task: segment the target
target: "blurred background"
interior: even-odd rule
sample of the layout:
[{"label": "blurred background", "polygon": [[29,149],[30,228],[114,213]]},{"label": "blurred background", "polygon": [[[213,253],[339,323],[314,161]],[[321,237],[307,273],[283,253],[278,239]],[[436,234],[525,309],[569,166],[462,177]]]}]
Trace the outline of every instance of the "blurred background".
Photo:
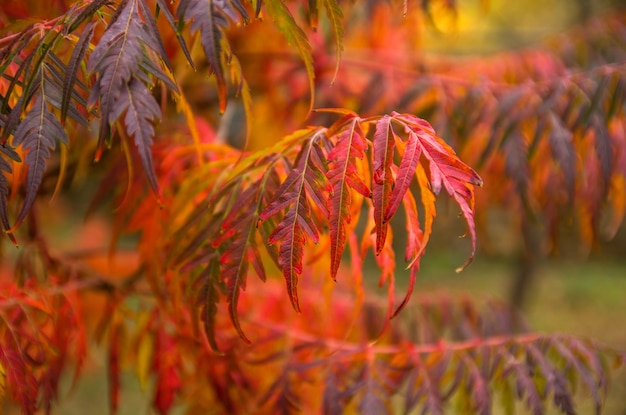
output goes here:
[{"label": "blurred background", "polygon": [[[532,328],[539,331],[568,333],[596,339],[621,350],[626,349],[626,328],[622,322],[626,312],[626,227],[622,223],[612,239],[598,238],[589,250],[581,249],[573,223],[563,228],[561,249],[535,260],[530,264],[524,261],[524,238],[513,218],[521,213],[504,209],[493,209],[486,225],[489,242],[489,247],[479,235],[477,259],[460,274],[454,274],[453,269],[460,264],[469,242],[453,238],[464,233],[463,227],[454,210],[447,215],[438,215],[432,243],[423,259],[422,270],[416,290],[449,290],[465,293],[474,298],[494,297],[516,303]],[[455,22],[428,27],[423,31],[423,48],[435,56],[491,56],[498,53],[546,46],[560,37],[580,30],[600,16],[623,16],[622,9],[626,2],[585,0],[569,1],[552,0],[540,1],[462,1],[458,2],[459,12]],[[622,369],[615,376],[604,414],[626,415],[626,372]],[[581,403],[580,414],[594,413],[593,409]],[[626,41],[626,32],[621,31],[621,42]]]}]

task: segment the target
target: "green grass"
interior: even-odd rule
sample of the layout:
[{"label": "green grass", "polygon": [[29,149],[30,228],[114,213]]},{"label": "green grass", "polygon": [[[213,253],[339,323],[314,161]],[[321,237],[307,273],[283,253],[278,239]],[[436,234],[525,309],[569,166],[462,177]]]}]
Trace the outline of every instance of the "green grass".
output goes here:
[{"label": "green grass", "polygon": [[[536,275],[529,288],[528,303],[523,313],[533,329],[540,331],[561,332],[594,338],[613,346],[626,348],[626,329],[622,329],[620,321],[626,314],[626,264],[602,261],[583,261],[579,262],[547,261],[538,266]],[[465,293],[480,298],[493,298],[505,300],[508,296],[514,267],[510,262],[480,258],[458,275],[453,270],[455,265],[445,257],[432,263],[426,257],[415,291],[445,290],[455,293]]]}]

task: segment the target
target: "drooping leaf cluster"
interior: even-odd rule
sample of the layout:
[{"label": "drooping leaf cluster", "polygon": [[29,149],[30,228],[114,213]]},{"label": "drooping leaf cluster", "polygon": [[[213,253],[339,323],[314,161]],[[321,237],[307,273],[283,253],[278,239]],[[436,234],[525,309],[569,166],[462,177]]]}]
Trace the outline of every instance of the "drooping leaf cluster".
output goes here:
[{"label": "drooping leaf cluster", "polygon": [[[241,290],[245,288],[250,263],[260,279],[265,280],[266,274],[263,256],[268,256],[282,272],[293,308],[301,312],[297,286],[304,267],[306,241],[330,246],[330,275],[334,280],[338,271],[347,240],[354,237],[362,240],[359,255],[364,256],[372,244],[374,253],[379,257],[383,268],[396,263],[385,248],[391,245],[388,236],[389,223],[402,204],[407,212],[410,239],[407,243],[406,259],[414,277],[432,229],[435,196],[443,189],[457,202],[467,222],[474,248],[475,242],[473,219],[473,186],[483,183],[474,171],[459,160],[426,121],[407,114],[396,114],[362,119],[355,113],[339,111],[340,119],[328,128],[313,127],[298,131],[274,145],[273,152],[251,155],[241,160],[234,171],[228,171],[216,179],[216,187],[190,216],[172,246],[176,260],[187,270],[199,267],[202,288],[200,297],[205,304],[204,319],[211,337],[216,310],[214,304],[220,297],[220,292],[227,297],[233,323],[245,340],[237,316],[237,305]],[[367,208],[368,223],[360,237],[355,229],[363,208]],[[423,225],[417,215],[416,200],[411,184],[419,189],[420,207],[423,213]],[[329,239],[321,239],[320,231],[328,227]],[[261,250],[260,236],[269,245],[266,250]]]}]

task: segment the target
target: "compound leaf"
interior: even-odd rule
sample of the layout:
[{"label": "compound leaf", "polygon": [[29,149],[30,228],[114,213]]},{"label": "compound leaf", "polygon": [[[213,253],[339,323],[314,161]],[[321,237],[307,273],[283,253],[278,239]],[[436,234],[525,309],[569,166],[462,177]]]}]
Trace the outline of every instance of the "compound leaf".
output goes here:
[{"label": "compound leaf", "polygon": [[389,204],[385,216],[385,221],[388,222],[396,212],[400,205],[413,179],[421,154],[421,146],[419,146],[419,141],[415,132],[409,131],[408,139],[404,149],[401,162],[395,183],[389,199]]},{"label": "compound leaf", "polygon": [[452,148],[436,136],[430,124],[423,120],[411,115],[393,113],[395,119],[401,120],[406,123],[406,127],[415,133],[422,153],[429,162],[430,184],[434,193],[438,194],[442,187],[446,189],[447,193],[452,196],[461,209],[462,214],[467,222],[472,244],[472,252],[463,266],[456,270],[461,270],[473,260],[476,244],[476,237],[473,208],[474,200],[472,185],[482,186],[482,181],[476,172],[460,160]]},{"label": "compound leaf", "polygon": [[331,83],[334,83],[338,72],[343,50],[343,40],[344,32],[342,18],[343,20],[343,14],[337,0],[322,0],[324,6],[334,34],[336,53],[336,60],[335,69]]},{"label": "compound leaf", "polygon": [[375,226],[376,234],[376,242],[375,251],[377,255],[381,252],[385,243],[387,232],[387,214],[389,203],[394,181],[391,167],[393,163],[395,143],[395,135],[391,123],[391,116],[385,115],[376,122],[376,128],[373,143],[373,154],[372,171],[373,177],[372,188]]},{"label": "compound leaf", "polygon": [[265,5],[269,15],[280,31],[285,37],[288,43],[295,47],[304,63],[308,77],[311,97],[310,100],[309,112],[312,110],[315,99],[315,86],[314,82],[315,76],[315,72],[313,64],[312,51],[307,37],[303,30],[299,27],[285,3],[281,0],[266,0]]},{"label": "compound leaf", "polygon": [[289,208],[282,220],[269,236],[269,241],[272,245],[280,241],[279,256],[279,264],[285,278],[289,297],[295,310],[300,312],[300,308],[297,290],[298,277],[302,274],[302,266],[303,250],[307,235],[316,243],[320,240],[317,227],[312,217],[311,207],[307,196],[317,202],[317,207],[327,214],[327,206],[326,197],[322,190],[327,190],[323,165],[317,140],[323,135],[325,130],[311,130],[297,158],[295,166],[277,192],[272,202],[268,205],[259,216],[260,222],[265,220],[286,208]]},{"label": "compound leaf", "polygon": [[[208,0],[187,0],[180,2],[176,12],[177,16],[187,22],[191,22],[191,33],[200,32],[200,37],[204,53],[208,61],[210,73],[215,75],[221,111],[225,111],[227,99],[227,91],[225,69],[225,63],[230,61],[231,52],[226,39],[224,32],[230,25],[230,21],[239,22],[239,16],[230,1]],[[239,15],[246,11],[242,8],[238,7]],[[247,21],[247,15],[241,15]]]},{"label": "compound leaf", "polygon": [[152,159],[151,147],[155,133],[153,123],[161,118],[161,111],[156,101],[144,83],[134,78],[127,86],[125,98],[121,98],[117,111],[126,110],[125,123],[128,133],[133,137],[139,153],[144,170],[155,194],[160,199],[160,192]]},{"label": "compound leaf", "polygon": [[329,222],[331,246],[331,276],[335,280],[346,241],[346,226],[351,220],[351,208],[352,200],[351,189],[355,190],[365,197],[371,197],[371,192],[367,186],[360,177],[356,162],[356,158],[363,159],[367,145],[364,134],[360,126],[358,117],[354,117],[347,129],[340,133],[335,146],[328,154],[329,166],[327,177],[332,187],[332,192],[329,201]]},{"label": "compound leaf", "polygon": [[90,42],[94,32],[95,24],[90,22],[83,31],[75,46],[68,64],[67,69],[62,88],[61,111],[60,117],[61,123],[65,122],[71,102],[74,86],[76,82],[78,70],[90,45]]},{"label": "compound leaf", "polygon": [[22,145],[27,152],[24,163],[28,166],[28,173],[26,185],[25,200],[13,226],[14,229],[21,224],[29,212],[34,202],[46,168],[46,160],[51,156],[51,151],[55,149],[57,140],[68,145],[68,139],[62,125],[49,110],[46,102],[42,95],[38,95],[35,102],[23,121],[19,125],[14,134],[13,143],[15,147]]}]

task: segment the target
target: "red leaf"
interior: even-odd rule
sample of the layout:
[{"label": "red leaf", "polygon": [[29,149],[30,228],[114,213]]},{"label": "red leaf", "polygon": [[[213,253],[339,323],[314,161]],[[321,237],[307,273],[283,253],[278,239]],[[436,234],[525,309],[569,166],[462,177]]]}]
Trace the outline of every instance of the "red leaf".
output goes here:
[{"label": "red leaf", "polygon": [[387,228],[386,212],[388,207],[393,184],[393,177],[391,169],[393,160],[395,141],[391,123],[391,117],[386,115],[376,122],[376,130],[374,135],[373,150],[373,195],[374,215],[376,235],[376,244],[375,251],[377,255],[381,253],[386,240]]},{"label": "red leaf", "polygon": [[410,262],[423,253],[424,239],[424,233],[420,226],[417,205],[412,193],[406,193],[402,201],[406,212],[406,219],[407,241],[405,252],[405,261]]},{"label": "red leaf", "polygon": [[[424,209],[424,225],[420,244],[419,251],[415,252],[413,258],[409,264],[409,268],[417,261],[418,261],[428,243],[432,230],[434,219],[436,215],[436,198],[429,186],[428,178],[424,168],[421,164],[418,164],[416,171],[417,180],[420,188],[422,209]],[[406,214],[410,215],[409,209]],[[408,209],[406,204],[404,209]],[[414,215],[417,219],[417,214]]]},{"label": "red leaf", "polygon": [[391,219],[399,207],[402,200],[410,185],[415,174],[416,169],[421,153],[421,146],[419,145],[419,141],[415,133],[409,130],[408,140],[405,147],[394,188],[393,188],[385,218],[387,222]]},{"label": "red leaf", "polygon": [[442,140],[436,136],[431,126],[425,121],[411,115],[394,113],[394,119],[404,122],[408,128],[414,132],[419,141],[422,152],[429,162],[430,174],[430,183],[434,193],[438,194],[442,187],[453,197],[461,209],[462,214],[466,220],[471,237],[472,249],[470,256],[462,267],[458,268],[457,273],[472,261],[475,253],[476,241],[475,227],[473,210],[474,196],[471,185],[482,186],[482,181],[476,172],[459,159],[453,149]]},{"label": "red leaf", "polygon": [[181,382],[177,367],[179,351],[176,346],[173,340],[167,333],[164,328],[163,324],[160,324],[155,338],[156,342],[156,353],[154,353],[154,369],[157,375],[156,389],[153,404],[160,414],[164,415],[169,413],[173,403],[175,395],[181,389]]},{"label": "red leaf", "polygon": [[[76,364],[72,381],[72,388],[77,384],[83,364],[87,355],[87,337],[84,317],[80,311],[77,295],[76,293],[64,293],[65,302],[72,329],[72,333],[75,333],[75,338],[70,339],[74,348],[74,359],[76,360]],[[67,325],[66,321],[61,321],[57,324]]]},{"label": "red leaf", "polygon": [[[303,248],[306,241],[302,227],[302,225],[310,214],[305,198],[302,195],[285,216],[269,237],[269,242],[273,244],[280,241],[279,258],[279,266],[280,266],[286,281],[288,293],[293,307],[297,312],[301,312],[297,291],[298,276],[302,273],[302,266]],[[313,241],[317,241],[316,236]]]},{"label": "red leaf", "polygon": [[[248,270],[248,235],[241,234],[233,243],[220,259],[222,274],[222,278],[226,281],[227,291],[227,296],[229,304],[229,312],[231,320],[241,338],[248,344],[250,341],[243,332],[238,319],[237,307],[240,291],[245,290]],[[251,227],[251,233],[255,227]]]},{"label": "red leaf", "polygon": [[410,270],[409,280],[404,299],[392,314],[392,318],[398,315],[403,308],[407,305],[412,293],[417,274],[419,270],[419,258],[423,252],[423,246],[425,242],[423,233],[420,226],[419,221],[416,203],[412,193],[406,193],[403,199],[406,215],[407,244],[405,251],[405,261],[411,261],[409,266]]},{"label": "red leaf", "polygon": [[300,312],[297,290],[298,277],[301,275],[303,267],[302,262],[304,245],[306,241],[306,233],[316,244],[319,240],[319,235],[311,214],[311,208],[307,196],[316,202],[317,207],[326,215],[328,215],[326,195],[322,190],[330,190],[324,171],[321,150],[316,143],[326,130],[322,129],[318,131],[312,130],[299,153],[294,168],[279,189],[273,200],[258,217],[261,222],[279,213],[285,208],[289,208],[282,220],[268,237],[270,244],[280,242],[278,262],[285,278],[289,297],[295,310]]},{"label": "red leaf", "polygon": [[411,298],[411,294],[413,294],[413,288],[415,285],[415,280],[417,276],[417,272],[419,271],[419,266],[417,263],[411,266],[411,270],[409,276],[409,282],[406,289],[406,293],[400,304],[396,309],[391,315],[391,319],[397,316],[406,306]]},{"label": "red leaf", "polygon": [[377,264],[381,271],[381,274],[379,280],[379,287],[382,287],[386,282],[387,286],[387,292],[388,306],[385,324],[380,334],[386,332],[389,324],[389,320],[393,317],[394,313],[395,294],[395,279],[396,263],[395,252],[391,244],[386,244],[376,257]]},{"label": "red leaf", "polygon": [[356,158],[362,159],[365,155],[364,151],[368,148],[359,123],[360,119],[355,117],[348,128],[340,134],[336,145],[329,153],[328,158],[330,163],[327,177],[332,186],[332,192],[329,202],[330,217],[329,219],[331,246],[331,277],[335,280],[345,244],[346,234],[346,226],[351,220],[350,208],[352,203],[350,187],[366,197],[371,197],[371,192],[367,186],[360,177],[356,163]]},{"label": "red leaf", "polygon": [[[220,267],[219,278],[225,282],[231,320],[240,337],[247,343],[251,342],[245,335],[240,325],[237,309],[240,291],[245,289],[250,262],[263,282],[267,278],[255,238],[259,214],[262,205],[268,202],[268,197],[276,192],[277,187],[277,175],[273,169],[269,169],[260,179],[250,184],[248,188],[241,192],[230,208],[230,212],[223,221],[221,225],[222,234],[214,240],[213,247],[221,247],[224,253],[220,257]],[[215,349],[215,343],[212,333],[209,334],[211,344]],[[215,291],[215,287],[208,287]]]},{"label": "red leaf", "polygon": [[23,413],[28,414],[34,414],[36,411],[36,406],[38,389],[37,380],[32,370],[30,370],[23,354],[19,349],[19,345],[16,349],[12,337],[10,340],[8,335],[2,341],[2,347],[0,347],[0,362],[4,371],[6,386],[11,392],[12,399],[21,405]]},{"label": "red leaf", "polygon": [[[256,249],[254,238],[258,214],[257,201],[261,187],[257,182],[242,193],[235,205],[241,205],[238,210],[235,206],[230,214],[224,221],[222,225],[225,235],[232,236],[224,246],[225,250],[220,259],[221,278],[226,282],[227,297],[229,304],[229,314],[232,322],[240,337],[247,343],[251,342],[245,335],[241,327],[238,317],[237,308],[240,291],[245,290],[249,265],[250,254],[249,250]],[[240,203],[245,200],[245,204]]]}]

